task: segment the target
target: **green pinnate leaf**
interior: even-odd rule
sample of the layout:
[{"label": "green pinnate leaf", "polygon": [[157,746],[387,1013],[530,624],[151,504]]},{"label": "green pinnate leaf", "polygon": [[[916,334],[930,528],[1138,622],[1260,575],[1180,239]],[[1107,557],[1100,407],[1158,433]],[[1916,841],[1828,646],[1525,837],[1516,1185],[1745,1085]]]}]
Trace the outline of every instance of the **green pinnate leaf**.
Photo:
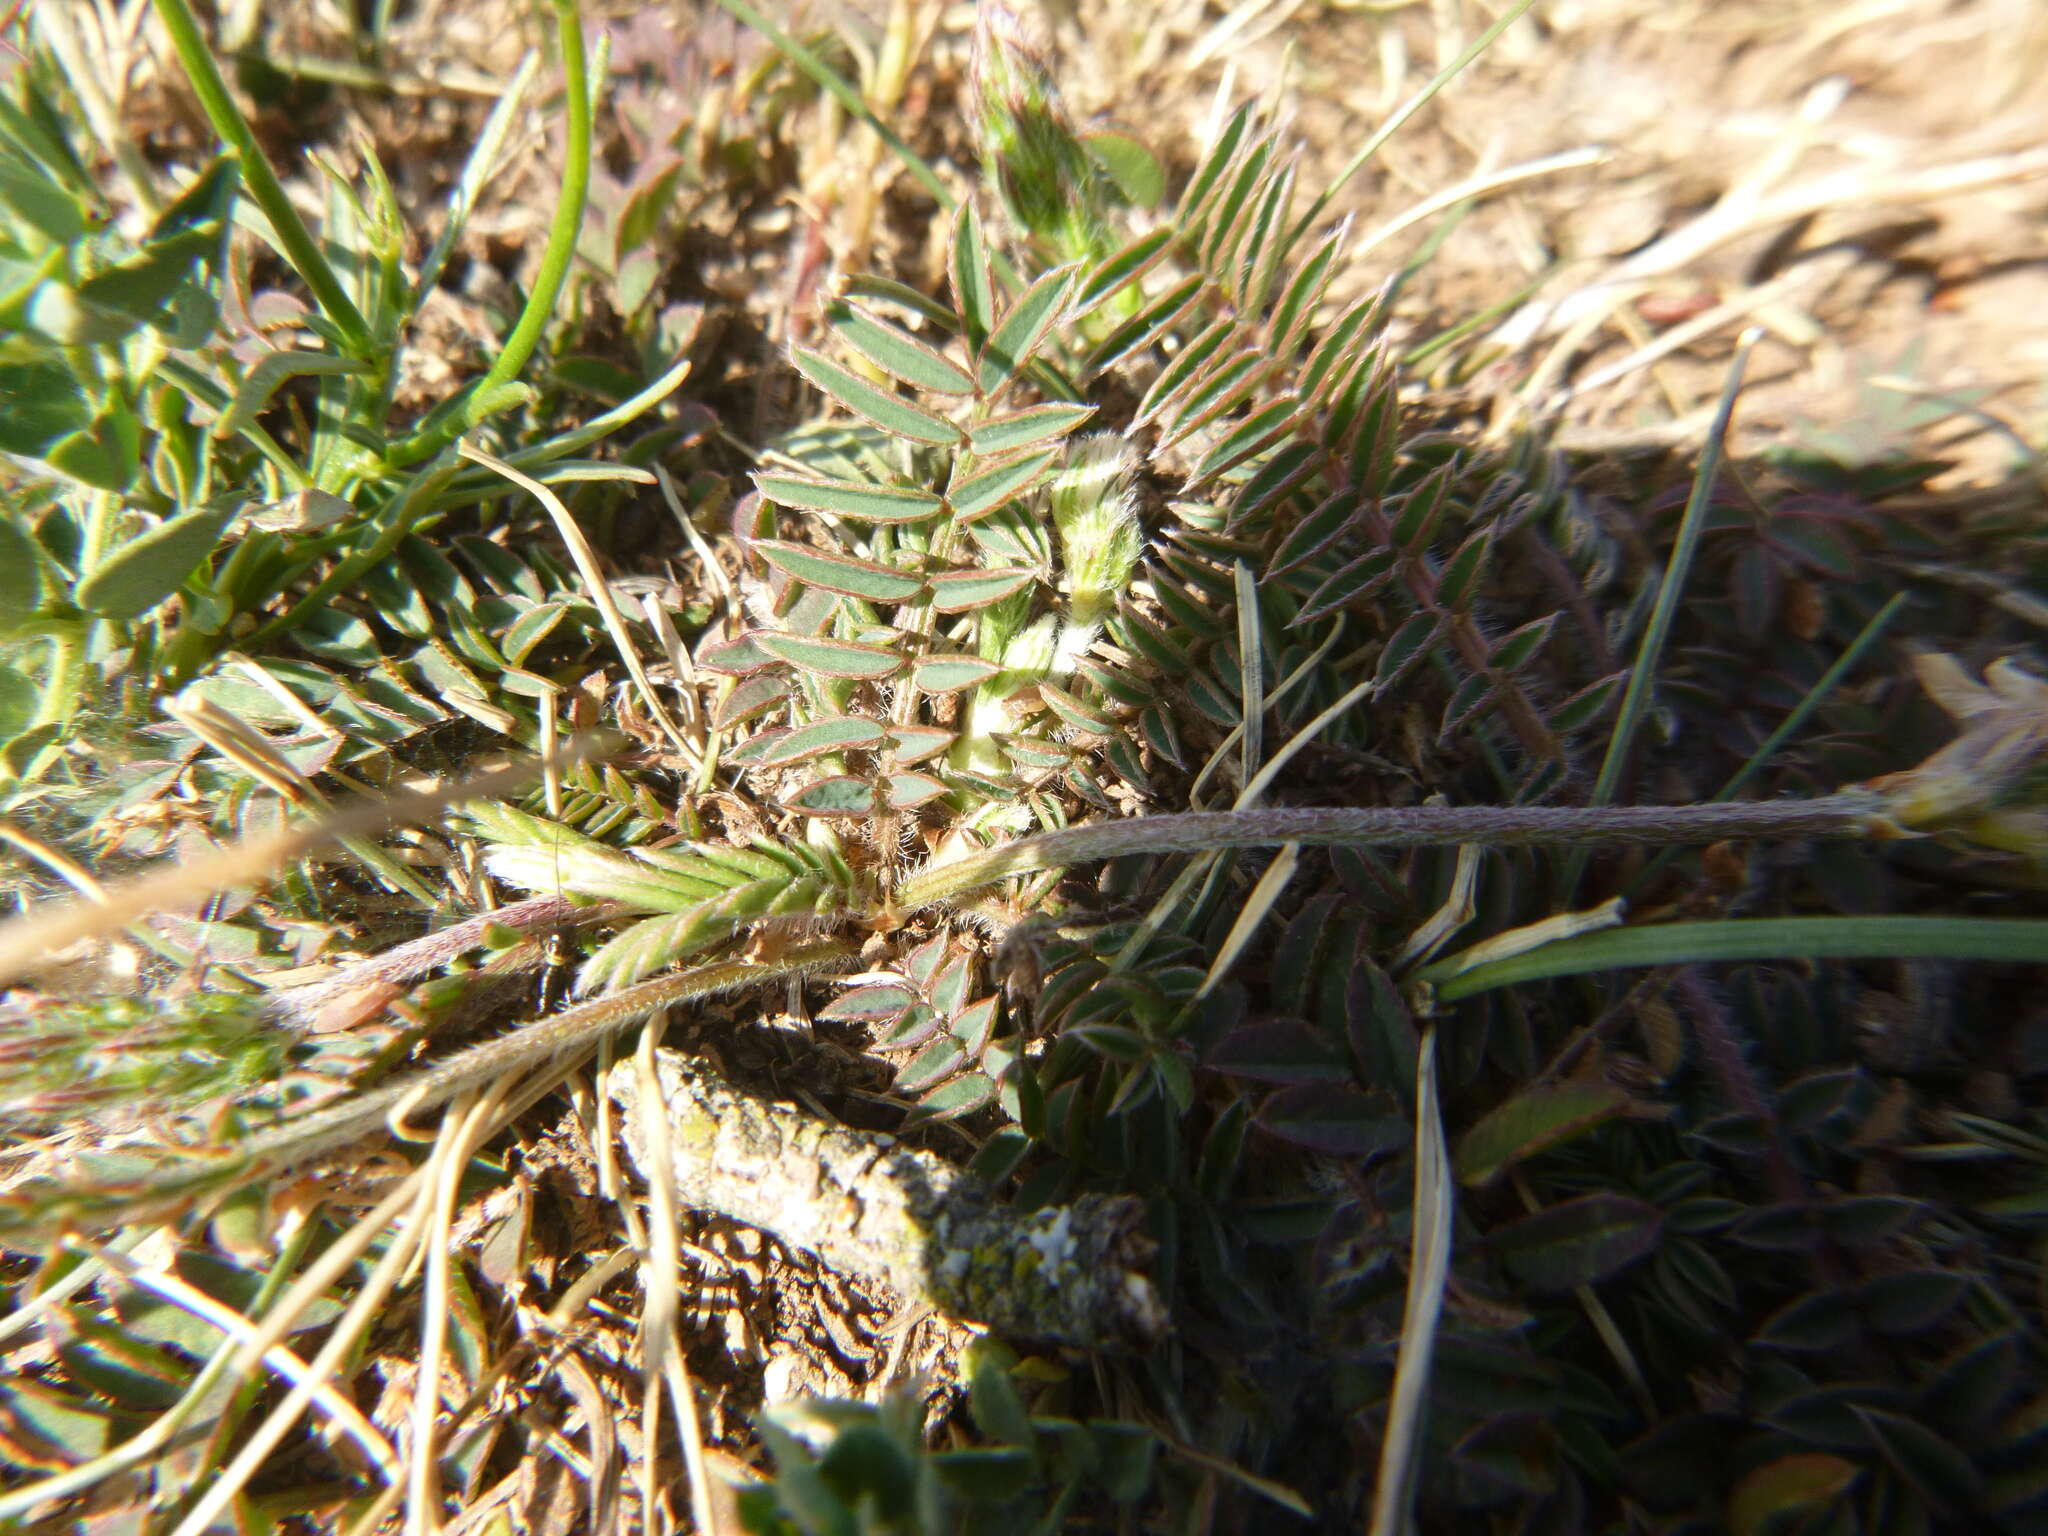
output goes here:
[{"label": "green pinnate leaf", "polygon": [[1165,256],[1171,247],[1174,232],[1168,227],[1163,227],[1137,238],[1097,265],[1081,284],[1073,299],[1073,313],[1077,316],[1085,314],[1135,281]]},{"label": "green pinnate leaf", "polygon": [[1404,549],[1414,550],[1429,540],[1446,507],[1448,490],[1457,470],[1456,459],[1433,470],[1407,497],[1389,535],[1392,543]]},{"label": "green pinnate leaf", "polygon": [[961,1117],[983,1108],[994,1101],[997,1095],[997,1084],[985,1075],[977,1072],[967,1072],[931,1091],[919,1099],[915,1118],[917,1122],[938,1121]]},{"label": "green pinnate leaf", "polygon": [[1022,590],[1037,577],[1035,570],[1009,568],[989,570],[965,570],[935,574],[929,580],[932,607],[943,613],[967,612],[987,607]]},{"label": "green pinnate leaf", "polygon": [[1439,581],[1437,601],[1452,612],[1461,612],[1470,607],[1484,573],[1493,538],[1493,529],[1489,525],[1471,534],[1446,563]]},{"label": "green pinnate leaf", "polygon": [[1304,1082],[1282,1089],[1267,1098],[1256,1119],[1260,1128],[1279,1139],[1329,1156],[1359,1158],[1394,1151],[1411,1143],[1414,1132],[1406,1117],[1397,1112],[1390,1095],[1371,1096],[1344,1082]]},{"label": "green pinnate leaf", "polygon": [[1217,183],[1217,192],[1209,206],[1198,210],[1197,216],[1203,222],[1202,261],[1212,270],[1223,268],[1228,250],[1243,237],[1244,226],[1241,221],[1249,217],[1261,190],[1274,153],[1274,142],[1269,135],[1247,144],[1228,175]]},{"label": "green pinnate leaf", "polygon": [[802,814],[823,817],[851,817],[872,814],[877,802],[876,786],[870,780],[842,775],[818,780],[783,798],[783,808]]},{"label": "green pinnate leaf", "polygon": [[1050,682],[1041,680],[1037,686],[1040,697],[1064,725],[1087,734],[1106,737],[1115,733],[1117,726],[1111,718],[1088,705],[1074,695]]},{"label": "green pinnate leaf", "polygon": [[891,725],[889,735],[898,765],[912,764],[935,756],[947,750],[957,738],[957,732],[938,727],[910,724]]},{"label": "green pinnate leaf", "polygon": [[956,692],[975,686],[996,675],[1001,669],[997,664],[980,658],[961,655],[938,655],[919,659],[912,664],[911,681],[922,692],[938,694]]},{"label": "green pinnate leaf", "polygon": [[878,603],[903,602],[921,593],[926,585],[922,577],[873,562],[780,540],[756,539],[748,546],[772,567],[809,586]]},{"label": "green pinnate leaf", "polygon": [[108,619],[127,622],[141,617],[171,597],[209,555],[240,506],[239,500],[226,500],[178,515],[121,545],[78,583],[72,595],[78,606]]},{"label": "green pinnate leaf", "polygon": [[1615,702],[1628,675],[1624,671],[1612,674],[1570,695],[1549,712],[1548,722],[1552,729],[1561,733],[1581,730],[1597,722]]},{"label": "green pinnate leaf", "polygon": [[780,657],[759,645],[758,638],[762,632],[755,631],[732,640],[700,646],[694,658],[697,665],[704,670],[723,675],[746,676],[776,664]]},{"label": "green pinnate leaf", "polygon": [[955,446],[962,436],[958,427],[873,384],[812,351],[797,347],[792,354],[793,365],[819,390],[847,410],[884,431],[908,440],[943,446]]},{"label": "green pinnate leaf", "polygon": [[1358,497],[1347,488],[1333,493],[1292,528],[1276,549],[1266,570],[1268,579],[1284,575],[1309,561],[1332,545],[1350,524],[1359,509]]},{"label": "green pinnate leaf", "polygon": [[1809,1513],[1818,1514],[1837,1504],[1864,1475],[1861,1466],[1845,1458],[1825,1452],[1805,1451],[1779,1457],[1748,1472],[1734,1488],[1728,1507],[1729,1536],[1765,1536],[1788,1527],[1786,1522]]},{"label": "green pinnate leaf", "polygon": [[884,726],[877,721],[851,716],[836,716],[813,721],[791,730],[754,759],[762,767],[782,767],[828,753],[878,747],[885,738]]},{"label": "green pinnate leaf", "polygon": [[995,510],[1014,497],[1022,494],[1040,480],[1060,458],[1060,450],[1055,448],[1025,454],[984,469],[959,481],[949,489],[946,499],[961,520],[968,522]]},{"label": "green pinnate leaf", "polygon": [[1392,549],[1368,549],[1364,555],[1338,566],[1301,607],[1290,627],[1310,624],[1353,602],[1363,602],[1391,581],[1402,558]]},{"label": "green pinnate leaf", "polygon": [[815,636],[805,636],[760,630],[749,637],[762,651],[803,671],[816,675],[865,680],[885,678],[899,670],[903,660],[896,651],[882,646]]},{"label": "green pinnate leaf", "polygon": [[843,994],[818,1012],[819,1017],[828,1020],[893,1024],[921,1000],[908,985],[889,983],[858,987]]},{"label": "green pinnate leaf", "polygon": [[897,1093],[908,1095],[921,1093],[958,1071],[967,1061],[966,1053],[960,1042],[949,1035],[941,1035],[900,1068],[892,1086]]},{"label": "green pinnate leaf", "polygon": [[1120,325],[1097,345],[1087,358],[1084,371],[1098,376],[1118,362],[1153,345],[1168,333],[1187,311],[1196,304],[1203,290],[1203,278],[1198,274],[1185,278],[1148,303],[1135,315]]},{"label": "green pinnate leaf", "polygon": [[1141,399],[1133,425],[1141,428],[1163,412],[1178,408],[1183,392],[1190,388],[1199,371],[1205,368],[1234,333],[1234,325],[1228,320],[1218,320],[1187,342],[1158,374]]},{"label": "green pinnate leaf", "polygon": [[1295,354],[1327,290],[1333,271],[1334,260],[1349,232],[1351,222],[1348,216],[1343,223],[1326,235],[1288,283],[1274,310],[1269,331],[1276,355],[1291,356]]},{"label": "green pinnate leaf", "polygon": [[1355,305],[1320,339],[1303,368],[1297,387],[1304,400],[1315,402],[1324,399],[1326,388],[1347,379],[1358,361],[1371,346],[1367,334],[1378,320],[1385,293],[1378,294]]},{"label": "green pinnate leaf", "polygon": [[1459,1140],[1453,1161],[1460,1182],[1469,1187],[1484,1187],[1512,1166],[1572,1139],[1631,1109],[1633,1101],[1621,1090],[1607,1083],[1577,1080],[1527,1090],[1504,1103],[1473,1125]]},{"label": "green pinnate leaf", "polygon": [[1439,730],[1439,740],[1446,741],[1494,697],[1497,687],[1496,679],[1485,673],[1469,675],[1461,682],[1447,703]]},{"label": "green pinnate leaf", "polygon": [[43,590],[41,553],[34,539],[11,517],[0,517],[0,634],[32,615],[41,602]]},{"label": "green pinnate leaf", "polygon": [[1096,409],[1094,405],[1051,402],[1033,406],[981,422],[971,429],[970,446],[975,455],[986,456],[1008,453],[1067,435],[1093,415]]},{"label": "green pinnate leaf", "polygon": [[985,240],[978,215],[970,201],[962,204],[955,220],[950,252],[949,271],[961,331],[971,347],[980,348],[994,327],[996,302]]},{"label": "green pinnate leaf", "polygon": [[879,302],[900,308],[949,333],[957,332],[960,322],[953,310],[937,302],[918,290],[900,282],[871,274],[858,274],[847,278],[844,291],[847,298]]},{"label": "green pinnate leaf", "polygon": [[1285,394],[1262,407],[1235,428],[1201,459],[1190,476],[1190,483],[1194,484],[1222,474],[1260,453],[1289,431],[1299,411],[1299,402],[1290,394]]},{"label": "green pinnate leaf", "polygon": [[1111,129],[1099,129],[1079,134],[1081,144],[1110,177],[1123,197],[1133,205],[1147,208],[1156,207],[1166,195],[1166,172],[1158,159],[1145,144],[1131,135]]},{"label": "green pinnate leaf", "polygon": [[914,387],[942,394],[968,394],[974,389],[974,378],[949,359],[905,330],[844,302],[833,305],[827,312],[827,323],[847,345],[888,374]]},{"label": "green pinnate leaf", "polygon": [[1487,664],[1505,674],[1512,674],[1527,665],[1541,650],[1551,635],[1560,615],[1553,613],[1518,627],[1493,646]]},{"label": "green pinnate leaf", "polygon": [[1269,366],[1268,360],[1249,351],[1230,354],[1213,362],[1192,384],[1182,399],[1176,401],[1160,445],[1162,450],[1170,448],[1249,399],[1258,389]]},{"label": "green pinnate leaf", "polygon": [[757,473],[753,481],[763,498],[780,506],[845,515],[873,523],[911,523],[931,518],[943,508],[941,497],[919,489],[843,480]]},{"label": "green pinnate leaf", "polygon": [[1189,239],[1198,239],[1203,205],[1222,182],[1251,128],[1255,106],[1249,102],[1239,107],[1222,129],[1180,199],[1182,233]]},{"label": "green pinnate leaf", "polygon": [[1662,1216],[1656,1207],[1631,1196],[1606,1191],[1568,1200],[1492,1231],[1486,1245],[1518,1281],[1534,1292],[1556,1294],[1603,1280],[1654,1252],[1661,1234]]},{"label": "green pinnate leaf", "polygon": [[918,772],[896,772],[884,776],[881,786],[884,801],[891,810],[900,811],[911,810],[949,793],[948,786],[941,780],[929,774]]},{"label": "green pinnate leaf", "polygon": [[732,730],[775,708],[790,696],[792,683],[786,674],[769,673],[755,675],[742,680],[717,707],[713,722],[719,730]]},{"label": "green pinnate leaf", "polygon": [[1383,692],[1394,685],[1422,658],[1429,643],[1435,638],[1442,621],[1436,614],[1420,613],[1408,619],[1387,643],[1378,661],[1375,676],[1376,689]]},{"label": "green pinnate leaf", "polygon": [[1080,272],[1077,264],[1069,264],[1044,273],[1020,295],[980,349],[977,364],[977,382],[983,391],[992,393],[1004,387],[1029,364],[1047,335],[1063,319]]}]

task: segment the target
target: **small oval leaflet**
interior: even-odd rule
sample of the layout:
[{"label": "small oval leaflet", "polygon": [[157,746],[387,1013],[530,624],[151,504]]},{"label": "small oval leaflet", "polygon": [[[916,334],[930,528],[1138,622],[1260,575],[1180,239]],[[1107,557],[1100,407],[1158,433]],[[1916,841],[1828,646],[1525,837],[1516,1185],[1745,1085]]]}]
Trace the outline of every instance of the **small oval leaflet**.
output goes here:
[{"label": "small oval leaflet", "polygon": [[1044,403],[986,421],[974,427],[970,434],[970,447],[977,455],[988,455],[1010,452],[1070,433],[1096,411],[1096,406],[1058,403]]},{"label": "small oval leaflet", "polygon": [[878,367],[910,385],[943,394],[964,394],[973,392],[973,380],[963,369],[911,334],[856,307],[842,302],[831,307],[827,321],[848,345]]},{"label": "small oval leaflet", "polygon": [[891,727],[890,733],[898,765],[907,765],[930,758],[948,749],[958,737],[956,732],[933,726],[903,725]]},{"label": "small oval leaflet", "polygon": [[936,574],[929,578],[933,608],[942,613],[966,612],[988,606],[1017,592],[1034,579],[1037,572],[1030,569],[1005,568],[993,570],[966,570]]},{"label": "small oval leaflet", "polygon": [[819,1017],[826,1020],[865,1021],[887,1020],[892,1023],[903,1016],[919,1000],[915,992],[905,985],[883,984],[860,987],[849,991],[819,1011]]},{"label": "small oval leaflet", "polygon": [[889,808],[900,811],[912,809],[947,793],[947,785],[932,775],[916,772],[900,772],[887,775],[884,784]]},{"label": "small oval leaflet", "polygon": [[867,780],[848,776],[836,776],[817,781],[784,798],[781,802],[786,809],[802,814],[829,817],[866,815],[872,812],[876,798],[874,785]]},{"label": "small oval leaflet", "polygon": [[900,1069],[892,1086],[898,1093],[917,1093],[936,1084],[951,1074],[966,1061],[966,1053],[960,1043],[949,1036],[943,1036],[933,1042]]},{"label": "small oval leaflet", "polygon": [[901,668],[901,657],[894,651],[883,647],[811,636],[758,632],[752,637],[762,650],[805,671],[828,676],[871,680],[889,676]]},{"label": "small oval leaflet", "polygon": [[792,509],[830,512],[858,518],[871,523],[909,523],[929,518],[941,510],[941,498],[926,491],[847,480],[784,475],[757,474],[753,481],[763,499]]},{"label": "small oval leaflet", "polygon": [[815,387],[854,414],[895,435],[935,445],[950,446],[957,444],[961,435],[959,428],[872,384],[814,352],[799,348],[792,351],[794,365]]},{"label": "small oval leaflet", "polygon": [[773,665],[779,658],[756,643],[760,632],[750,632],[735,639],[700,647],[695,658],[698,668],[715,673],[743,676]]},{"label": "small oval leaflet", "polygon": [[995,675],[1000,669],[996,664],[976,657],[948,655],[923,658],[912,665],[912,681],[920,690],[930,693],[956,692],[974,686]]},{"label": "small oval leaflet", "polygon": [[1059,449],[1050,449],[1009,460],[971,476],[952,487],[947,496],[958,518],[968,521],[992,511],[1034,483],[1059,458]]},{"label": "small oval leaflet", "polygon": [[751,548],[776,569],[807,585],[873,602],[892,603],[906,601],[924,589],[924,578],[880,564],[780,540],[756,539]]},{"label": "small oval leaflet", "polygon": [[875,721],[855,716],[836,716],[814,721],[792,731],[758,756],[756,762],[765,767],[784,766],[830,752],[871,747],[880,744],[885,734],[882,725]]}]

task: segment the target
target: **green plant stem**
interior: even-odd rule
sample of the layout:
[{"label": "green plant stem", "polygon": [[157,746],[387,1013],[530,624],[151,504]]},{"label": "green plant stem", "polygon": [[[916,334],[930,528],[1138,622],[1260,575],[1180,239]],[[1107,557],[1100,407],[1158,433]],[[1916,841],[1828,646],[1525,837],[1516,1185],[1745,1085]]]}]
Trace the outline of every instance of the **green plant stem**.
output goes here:
[{"label": "green plant stem", "polygon": [[[1438,982],[1436,997],[1448,1002],[1520,982],[1613,969],[1702,962],[1812,958],[1936,958],[2031,964],[2048,963],[2048,920],[1872,916],[1726,920],[1613,929],[1556,943],[1471,969]],[[1423,970],[1421,980],[1432,980],[1431,970]]]},{"label": "green plant stem", "polygon": [[1133,854],[1168,854],[1301,843],[1411,847],[1473,843],[1504,846],[1697,843],[1746,838],[1855,838],[1867,835],[1886,803],[1874,792],[1852,790],[1817,799],[1667,807],[1523,807],[1285,808],[1156,816],[1081,825],[1033,836],[921,872],[901,885],[897,898],[906,911],[946,901],[1011,876]]},{"label": "green plant stem", "polygon": [[304,1165],[308,1161],[388,1130],[390,1124],[441,1106],[459,1094],[589,1046],[666,1008],[845,961],[852,954],[842,943],[820,942],[796,947],[771,963],[725,962],[669,973],[575,1006],[459,1052],[441,1064],[399,1078],[382,1087],[282,1123],[207,1155],[178,1159],[164,1168],[118,1185],[16,1186],[0,1216],[0,1230],[13,1239],[22,1225],[32,1228],[70,1224],[84,1229],[132,1220],[147,1211]]},{"label": "green plant stem", "polygon": [[556,306],[569,271],[584,218],[590,175],[593,116],[588,63],[576,0],[553,0],[563,69],[567,127],[562,189],[538,272],[518,320],[486,375],[454,402],[438,412],[414,436],[392,448],[387,458],[393,465],[410,465],[434,454],[502,406],[505,391],[529,361]]},{"label": "green plant stem", "polygon": [[369,327],[296,211],[231,94],[187,0],[154,0],[155,8],[204,111],[217,134],[237,153],[247,190],[269,222],[291,264],[312,291],[323,313],[337,327],[352,354],[371,360],[378,349]]}]

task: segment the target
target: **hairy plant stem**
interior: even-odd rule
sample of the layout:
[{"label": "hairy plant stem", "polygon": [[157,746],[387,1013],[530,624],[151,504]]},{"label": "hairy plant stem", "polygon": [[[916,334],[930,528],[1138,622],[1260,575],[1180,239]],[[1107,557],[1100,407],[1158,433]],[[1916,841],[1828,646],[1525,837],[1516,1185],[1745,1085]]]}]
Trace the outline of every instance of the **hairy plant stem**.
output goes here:
[{"label": "hairy plant stem", "polygon": [[851,952],[843,944],[820,942],[794,948],[772,963],[727,962],[666,974],[565,1010],[464,1050],[438,1065],[398,1078],[379,1088],[269,1127],[228,1146],[177,1159],[120,1185],[17,1185],[0,1208],[0,1228],[13,1240],[19,1227],[34,1229],[69,1224],[88,1228],[133,1220],[141,1212],[296,1168],[481,1086],[529,1070],[639,1022],[664,1008],[845,961]]},{"label": "hairy plant stem", "polygon": [[921,872],[900,884],[896,901],[906,911],[953,899],[1007,877],[1133,854],[1166,854],[1299,843],[1410,847],[1471,843],[1501,845],[1564,845],[1701,843],[1730,839],[1859,838],[1870,834],[1886,803],[1878,793],[1854,789],[1818,799],[1658,807],[1553,808],[1531,807],[1284,808],[1171,815],[1087,824],[1033,836]]}]

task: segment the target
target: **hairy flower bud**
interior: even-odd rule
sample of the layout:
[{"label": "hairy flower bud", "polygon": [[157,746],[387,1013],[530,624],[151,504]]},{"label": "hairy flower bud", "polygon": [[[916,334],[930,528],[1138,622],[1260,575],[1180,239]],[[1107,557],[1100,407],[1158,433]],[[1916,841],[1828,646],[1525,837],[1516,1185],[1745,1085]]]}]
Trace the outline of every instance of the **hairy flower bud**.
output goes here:
[{"label": "hairy flower bud", "polygon": [[1061,586],[1066,596],[1069,628],[1088,632],[1088,644],[1112,611],[1117,597],[1129,583],[1141,550],[1142,538],[1131,481],[1136,459],[1130,444],[1116,433],[1103,433],[1081,438],[1070,446],[1067,464],[1053,475],[1048,492],[1049,509],[1060,539],[1063,568]]},{"label": "hairy flower bud", "polygon": [[1107,197],[1106,181],[1074,132],[1048,67],[1045,30],[1038,17],[1003,0],[982,0],[978,7],[970,69],[970,120],[985,169],[1017,223],[1041,245],[1044,255],[1057,262],[1101,254],[1109,244],[1103,212]]},{"label": "hairy flower bud", "polygon": [[1869,781],[1866,787],[1885,796],[1884,814],[1898,827],[1908,831],[1954,834],[1985,847],[2027,854],[2048,861],[2048,683],[2023,671],[2006,658],[1987,666],[1982,684],[1972,680],[1951,656],[1929,652],[1914,658],[1914,671],[1933,701],[1960,724],[1960,737],[1915,768]]}]

